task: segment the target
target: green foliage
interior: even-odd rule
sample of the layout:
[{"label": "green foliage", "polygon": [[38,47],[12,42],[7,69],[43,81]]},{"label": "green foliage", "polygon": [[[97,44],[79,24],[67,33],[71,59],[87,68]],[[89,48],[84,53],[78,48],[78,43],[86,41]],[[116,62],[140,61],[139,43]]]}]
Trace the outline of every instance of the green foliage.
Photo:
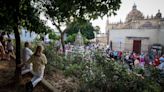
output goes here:
[{"label": "green foliage", "polygon": [[[38,8],[34,7],[37,5],[31,0],[20,0],[22,1],[18,0],[16,1],[10,0],[1,0],[0,3],[0,18],[1,22],[0,25],[0,29],[10,32],[12,32],[15,26],[19,27],[20,30],[22,27],[27,29],[27,30],[36,32],[37,33],[45,33],[45,34],[51,31],[51,29],[49,27],[45,26],[45,21],[40,20],[39,15],[40,17],[40,12]],[[18,25],[17,23],[18,21]]]},{"label": "green foliage", "polygon": [[74,43],[75,42],[76,34],[71,34],[73,35],[69,35],[66,40],[66,43],[71,42],[69,43]]},{"label": "green foliage", "polygon": [[68,35],[72,35],[73,34],[78,33],[79,29],[80,30],[83,36],[84,37],[88,39],[92,39],[95,38],[94,33],[95,30],[91,23],[88,21],[80,19],[78,19],[69,24],[66,30],[66,32]]},{"label": "green foliage", "polygon": [[114,12],[116,11],[120,8],[121,0],[90,0],[88,1],[84,0],[78,1],[80,0],[54,0],[42,0],[46,2],[43,5],[43,7],[46,7],[46,12],[53,21],[56,20],[57,23],[62,22],[66,22],[72,19],[71,18],[71,17],[75,18],[75,17],[79,18],[90,19],[95,19],[100,16],[101,17],[103,17],[105,15],[117,14]]},{"label": "green foliage", "polygon": [[84,88],[83,89],[82,88],[83,92],[87,92],[90,90],[92,90],[94,92],[130,92],[130,91],[133,92],[160,92],[160,87],[154,80],[146,79],[148,78],[143,79],[135,74],[136,73],[128,73],[126,69],[122,66],[124,65],[119,65],[117,62],[108,60],[104,58],[102,54],[98,52],[98,54],[96,51],[96,55],[95,62],[91,63],[89,64],[91,64],[89,70],[90,68],[90,72],[85,72],[84,75],[88,75],[90,76],[85,76],[81,77],[83,78],[84,85],[83,83]]},{"label": "green foliage", "polygon": [[[60,33],[61,37],[61,41],[63,50],[64,53],[65,51],[64,44],[65,46],[64,39],[64,33],[66,32],[65,28],[63,31],[61,28],[62,26],[67,24],[74,20],[75,19],[82,19],[86,20],[97,19],[99,17],[103,17],[105,15],[110,16],[108,15],[115,14],[113,15],[117,14],[115,12],[120,8],[121,0],[87,0],[88,1],[84,0],[41,0],[40,2],[42,7],[41,8],[45,13],[46,18],[51,20],[52,22],[56,27]],[[85,36],[89,39],[94,38],[93,34],[91,32],[87,32]],[[91,38],[88,36],[89,34],[91,37]]]},{"label": "green foliage", "polygon": [[[82,70],[81,70],[84,66],[80,64],[81,65],[77,64],[69,64],[69,66],[67,66],[64,72],[66,76],[70,76],[74,76],[79,78],[81,75]],[[72,75],[70,75],[70,74],[71,74]]]},{"label": "green foliage", "polygon": [[86,38],[84,37],[83,39],[85,40],[83,40],[85,45],[87,45],[91,42]]},{"label": "green foliage", "polygon": [[50,68],[52,66],[55,68],[63,69],[64,67],[64,63],[63,65],[64,61],[64,57],[63,59],[62,56],[58,55],[55,50],[53,46],[54,45],[49,45],[51,46],[45,46],[45,51],[44,51],[47,57],[47,59],[49,62],[48,63],[48,67],[50,64]]},{"label": "green foliage", "polygon": [[[0,0],[0,21],[1,19],[0,26],[0,30],[2,30],[9,33],[14,32],[15,36],[16,44],[16,57],[15,64],[16,62],[15,70],[16,68],[15,75],[17,79],[18,77],[17,81],[20,81],[21,71],[21,67],[17,67],[18,64],[21,64],[21,54],[20,48],[21,50],[21,44],[20,33],[22,28],[26,28],[27,30],[31,32],[33,31],[37,33],[46,33],[51,31],[51,29],[49,27],[45,26],[45,22],[41,20],[40,19],[40,12],[38,8],[39,7],[34,7],[37,5],[32,1],[34,0]],[[15,83],[19,83],[21,82],[17,82]]]},{"label": "green foliage", "polygon": [[[72,43],[72,45],[75,41],[75,37],[76,39],[77,34],[71,34],[73,35],[69,35],[66,40],[65,42],[68,43]],[[83,37],[84,44],[89,44],[90,43],[88,39],[85,37]]]},{"label": "green foliage", "polygon": [[55,32],[51,32],[49,35],[49,39],[56,40],[58,40],[60,37],[56,35],[56,33]]},{"label": "green foliage", "polygon": [[[98,51],[93,52],[94,59],[91,61],[85,59],[82,55],[82,53],[75,52],[77,53],[75,54],[73,54],[67,57],[62,55],[57,54],[51,51],[53,51],[52,48],[46,48],[46,55],[48,59],[49,61],[50,59],[48,66],[53,66],[52,69],[53,70],[55,68],[62,70],[66,76],[70,76],[75,77],[80,80],[80,85],[81,89],[78,91],[85,92],[160,92],[160,86],[159,86],[154,79],[156,77],[152,78],[149,78],[145,77],[144,79],[141,77],[136,75],[136,73],[130,73],[125,69],[123,64],[118,64],[118,62],[109,60],[105,58],[101,50],[96,50]],[[152,77],[156,75],[155,71],[152,67],[150,70],[152,73]],[[46,71],[49,72],[51,71]]]}]

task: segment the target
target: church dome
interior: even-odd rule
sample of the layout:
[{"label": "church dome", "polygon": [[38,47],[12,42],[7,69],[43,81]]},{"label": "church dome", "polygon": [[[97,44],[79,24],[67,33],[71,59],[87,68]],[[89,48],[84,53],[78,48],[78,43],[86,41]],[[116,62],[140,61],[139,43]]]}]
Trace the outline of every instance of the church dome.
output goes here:
[{"label": "church dome", "polygon": [[138,10],[137,9],[136,5],[134,4],[132,9],[126,17],[126,21],[129,22],[133,21],[131,20],[144,19],[144,17],[142,13]]},{"label": "church dome", "polygon": [[157,14],[156,14],[155,18],[160,18],[158,19],[162,18],[162,15],[159,9]]}]

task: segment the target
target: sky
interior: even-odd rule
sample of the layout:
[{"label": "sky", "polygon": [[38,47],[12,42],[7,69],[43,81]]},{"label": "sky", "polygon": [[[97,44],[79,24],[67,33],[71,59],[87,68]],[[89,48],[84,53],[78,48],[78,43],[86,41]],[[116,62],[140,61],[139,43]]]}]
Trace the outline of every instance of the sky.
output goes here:
[{"label": "sky", "polygon": [[[136,5],[138,10],[140,10],[143,14],[143,15],[147,17],[147,15],[151,16],[151,15],[155,16],[158,11],[159,8],[161,12],[163,15],[162,14],[162,18],[164,14],[164,0],[121,0],[122,2],[122,3],[119,10],[116,13],[118,14],[115,16],[108,17],[108,19],[110,23],[113,23],[120,22],[120,19],[123,23],[124,22],[127,14],[132,10],[132,6],[133,6],[135,2]],[[91,21],[94,27],[95,26],[99,26],[100,28],[101,33],[105,33],[105,29],[107,18],[105,15],[103,18],[104,19],[99,18],[93,21]],[[55,29],[55,26],[52,25],[51,21],[47,21],[47,25],[54,29]],[[44,18],[42,14],[40,15],[42,16],[41,19],[45,19],[45,16]],[[61,28],[63,29],[66,27]]]},{"label": "sky", "polygon": [[[115,23],[120,22],[120,20],[124,22],[127,14],[132,10],[132,6],[133,6],[135,2],[136,5],[138,10],[140,10],[143,14],[145,16],[149,15],[150,17],[151,15],[155,16],[158,11],[159,8],[161,13],[162,13],[162,17],[164,17],[164,0],[121,0],[122,2],[122,3],[119,10],[116,13],[118,14],[115,16],[108,17],[109,22],[111,23]],[[93,26],[99,26],[100,28],[100,30],[103,34],[105,31],[105,29],[107,17],[105,16],[104,15],[103,19],[99,18],[93,21],[92,22]]]}]

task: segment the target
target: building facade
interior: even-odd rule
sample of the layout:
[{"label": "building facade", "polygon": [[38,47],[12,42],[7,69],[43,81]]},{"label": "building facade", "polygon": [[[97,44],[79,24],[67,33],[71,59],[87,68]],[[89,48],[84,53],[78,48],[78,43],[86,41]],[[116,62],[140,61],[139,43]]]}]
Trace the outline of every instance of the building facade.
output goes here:
[{"label": "building facade", "polygon": [[114,23],[116,24],[111,23],[107,20],[106,28],[107,38],[109,35],[109,40],[111,44],[110,44],[113,50],[120,50],[125,51],[123,50],[130,51],[136,51],[134,52],[139,53],[142,51],[146,52],[148,51],[150,46],[154,44],[163,45],[164,45],[164,18],[162,18],[162,15],[159,9],[157,13],[154,17],[153,15],[149,17],[150,16],[144,17],[142,13],[138,10],[136,5],[134,4],[131,11],[127,14],[126,21],[124,22]]}]

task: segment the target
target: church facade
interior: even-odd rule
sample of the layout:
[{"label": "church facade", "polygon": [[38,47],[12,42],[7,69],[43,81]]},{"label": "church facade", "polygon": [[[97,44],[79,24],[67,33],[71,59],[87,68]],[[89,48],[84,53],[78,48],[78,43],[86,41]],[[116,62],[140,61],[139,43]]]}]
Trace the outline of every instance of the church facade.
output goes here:
[{"label": "church facade", "polygon": [[126,20],[125,22],[114,23],[116,24],[111,23],[107,20],[106,26],[106,30],[107,38],[109,37],[109,42],[113,50],[118,50],[125,51],[123,50],[129,51],[133,51],[137,53],[143,52],[147,52],[149,49],[153,44],[164,45],[164,18],[162,18],[162,14],[161,14],[159,9],[157,13],[155,16],[150,16],[144,17],[142,13],[138,10],[136,5],[134,4],[131,11],[130,11],[128,15],[127,13]]}]

